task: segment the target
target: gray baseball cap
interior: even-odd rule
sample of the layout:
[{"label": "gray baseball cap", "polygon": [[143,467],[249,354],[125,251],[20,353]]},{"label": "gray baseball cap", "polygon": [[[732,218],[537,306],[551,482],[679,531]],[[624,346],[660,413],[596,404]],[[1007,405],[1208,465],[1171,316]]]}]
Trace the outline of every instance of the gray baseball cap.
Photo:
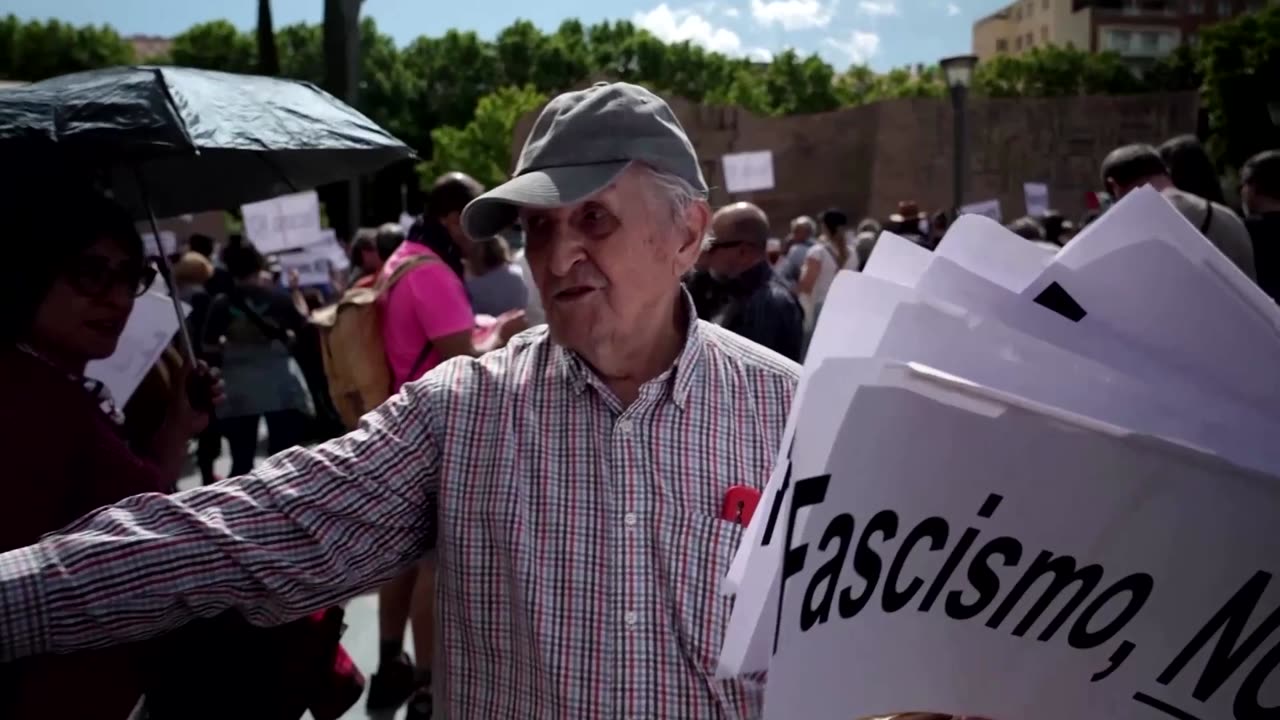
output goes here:
[{"label": "gray baseball cap", "polygon": [[518,207],[554,208],[578,203],[608,186],[634,161],[683,179],[701,193],[708,192],[692,143],[667,103],[649,90],[629,83],[598,83],[584,90],[564,93],[551,100],[539,115],[522,150],[512,179],[475,199],[464,210],[461,221],[466,232],[474,238],[490,237],[514,222]]}]

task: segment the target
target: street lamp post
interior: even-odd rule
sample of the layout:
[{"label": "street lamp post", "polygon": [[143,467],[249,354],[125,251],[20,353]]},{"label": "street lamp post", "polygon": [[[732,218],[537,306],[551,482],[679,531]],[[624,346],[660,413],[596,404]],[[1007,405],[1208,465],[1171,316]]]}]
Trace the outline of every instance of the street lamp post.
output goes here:
[{"label": "street lamp post", "polygon": [[963,204],[964,194],[964,184],[967,171],[967,136],[965,112],[967,101],[967,94],[978,59],[972,55],[963,55],[941,59],[940,64],[949,89],[952,104],[954,137],[953,142],[953,212],[957,214]]}]

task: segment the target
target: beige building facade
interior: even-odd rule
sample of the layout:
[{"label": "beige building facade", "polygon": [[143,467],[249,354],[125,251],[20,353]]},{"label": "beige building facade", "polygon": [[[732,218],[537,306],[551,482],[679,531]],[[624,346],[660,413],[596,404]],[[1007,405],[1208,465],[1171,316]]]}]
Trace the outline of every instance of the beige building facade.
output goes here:
[{"label": "beige building facade", "polygon": [[1261,8],[1266,0],[1017,0],[976,21],[973,28],[973,51],[982,61],[1001,56],[1018,56],[1038,47],[1053,45],[1083,49],[1091,52],[1114,51],[1139,67],[1167,55],[1182,44],[1194,44],[1201,27]]}]

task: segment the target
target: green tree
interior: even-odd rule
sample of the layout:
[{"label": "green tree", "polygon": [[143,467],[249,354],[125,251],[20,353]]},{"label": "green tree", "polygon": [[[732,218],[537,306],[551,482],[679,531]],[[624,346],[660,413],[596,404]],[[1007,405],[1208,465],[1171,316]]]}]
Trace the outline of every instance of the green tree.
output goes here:
[{"label": "green tree", "polygon": [[284,77],[308,81],[320,85],[324,84],[325,65],[323,52],[323,33],[321,25],[300,23],[283,27],[276,32],[276,43],[280,58],[280,74]]},{"label": "green tree", "polygon": [[174,37],[170,55],[173,63],[181,66],[240,73],[253,73],[257,64],[257,52],[253,36],[238,29],[227,20],[218,20],[195,25]]},{"label": "green tree", "polygon": [[1118,54],[1111,52],[1091,53],[1070,47],[1046,46],[1037,47],[1018,57],[1001,56],[979,65],[974,78],[975,92],[995,97],[1015,97],[1022,96],[1045,97],[1090,94],[1120,94],[1143,92],[1147,87]]},{"label": "green tree", "polygon": [[13,80],[35,81],[59,75],[102,67],[127,64],[134,61],[132,46],[113,29],[106,26],[75,26],[54,20],[21,22],[14,15],[8,15],[0,23],[0,77]]},{"label": "green tree", "polygon": [[1280,6],[1272,2],[1266,8],[1208,28],[1202,32],[1198,68],[1203,77],[1202,101],[1208,112],[1212,135],[1209,143],[1210,149],[1221,163],[1230,167],[1238,167],[1253,154],[1267,148],[1280,146],[1280,132],[1270,120],[1267,103],[1280,102]]},{"label": "green tree", "polygon": [[512,138],[517,123],[523,115],[542,106],[548,98],[530,85],[522,87],[503,87],[479,100],[472,119],[464,127],[446,126],[432,131],[433,153],[431,160],[419,164],[418,173],[423,189],[427,188],[442,174],[452,171],[466,172],[487,186],[492,187],[505,181],[512,168]]}]

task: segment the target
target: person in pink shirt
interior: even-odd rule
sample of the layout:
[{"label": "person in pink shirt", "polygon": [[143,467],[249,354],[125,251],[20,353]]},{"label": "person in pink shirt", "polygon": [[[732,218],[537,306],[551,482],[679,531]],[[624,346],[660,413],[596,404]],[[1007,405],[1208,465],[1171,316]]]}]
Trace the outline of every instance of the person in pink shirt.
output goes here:
[{"label": "person in pink shirt", "polygon": [[[485,190],[481,184],[463,173],[450,173],[438,179],[429,194],[427,212],[410,230],[405,241],[388,257],[379,274],[387,278],[405,263],[417,262],[382,298],[382,337],[393,377],[393,393],[451,357],[479,355],[502,346],[513,335],[526,327],[521,316],[506,321],[479,344],[474,341],[476,321],[463,281],[464,263],[471,241],[459,224],[462,209]],[[410,697],[406,720],[424,720],[432,716],[430,671],[434,640],[434,557],[427,557],[417,568],[389,582],[379,590],[380,664],[371,681],[367,705],[371,712],[393,710]],[[403,651],[405,624],[412,620],[415,657],[412,661]]]}]

